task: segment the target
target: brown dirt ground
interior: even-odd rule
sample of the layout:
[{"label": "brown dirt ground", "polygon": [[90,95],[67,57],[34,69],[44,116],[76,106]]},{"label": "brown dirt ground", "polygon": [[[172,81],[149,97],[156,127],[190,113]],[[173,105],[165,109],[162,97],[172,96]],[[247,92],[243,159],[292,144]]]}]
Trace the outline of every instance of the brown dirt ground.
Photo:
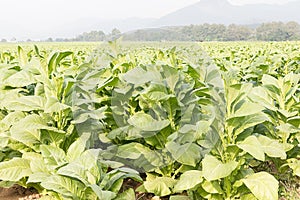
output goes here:
[{"label": "brown dirt ground", "polygon": [[37,199],[34,197],[38,197],[37,193],[35,189],[29,188],[27,189],[17,185],[12,186],[14,187],[8,188],[0,188],[0,200],[11,200],[28,199]]}]

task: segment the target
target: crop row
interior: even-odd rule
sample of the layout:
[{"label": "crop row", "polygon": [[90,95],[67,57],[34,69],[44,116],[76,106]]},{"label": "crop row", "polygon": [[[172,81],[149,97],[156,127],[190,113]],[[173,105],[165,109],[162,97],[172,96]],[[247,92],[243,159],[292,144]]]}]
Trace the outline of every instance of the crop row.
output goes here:
[{"label": "crop row", "polygon": [[[136,199],[141,193],[150,193],[161,197],[168,196],[170,200],[227,199],[247,199],[272,200],[277,199],[282,189],[279,182],[294,179],[299,180],[300,172],[300,53],[297,43],[275,43],[260,47],[238,44],[212,43],[201,48],[197,45],[182,45],[178,48],[169,48],[152,46],[146,47],[139,46],[122,48],[114,41],[98,50],[55,51],[39,50],[36,46],[31,50],[26,51],[19,47],[15,53],[6,51],[0,52],[0,178],[0,187],[9,187],[15,184],[27,187],[34,187],[43,195],[41,199],[101,199],[109,200]],[[139,182],[139,187],[129,188],[124,186],[129,179]]]}]

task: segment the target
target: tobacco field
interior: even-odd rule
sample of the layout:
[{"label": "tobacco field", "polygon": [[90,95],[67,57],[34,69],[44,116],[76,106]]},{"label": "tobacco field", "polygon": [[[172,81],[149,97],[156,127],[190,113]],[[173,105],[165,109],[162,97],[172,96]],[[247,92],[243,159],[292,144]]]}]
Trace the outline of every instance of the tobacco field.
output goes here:
[{"label": "tobacco field", "polygon": [[300,199],[300,42],[262,43],[258,42],[216,43],[120,43],[116,41],[105,44],[91,43],[87,45],[61,43],[57,45],[36,45],[15,44],[8,46],[0,45],[0,187],[11,187],[15,184],[25,187],[34,187],[41,195],[40,199],[66,200],[111,200],[160,199],[167,200],[229,200],[233,199],[252,200]]}]

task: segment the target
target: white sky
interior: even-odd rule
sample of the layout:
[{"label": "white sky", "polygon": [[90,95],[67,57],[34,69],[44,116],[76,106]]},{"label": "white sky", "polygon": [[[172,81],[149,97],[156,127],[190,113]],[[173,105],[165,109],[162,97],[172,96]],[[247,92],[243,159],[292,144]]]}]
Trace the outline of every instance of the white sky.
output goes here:
[{"label": "white sky", "polygon": [[[146,18],[158,18],[171,12],[199,1],[200,0],[0,0],[0,39],[4,37],[8,38],[13,36],[15,34],[17,38],[21,33],[23,31],[27,33],[30,37],[30,32],[34,33],[36,31],[42,32],[42,30],[57,24],[63,24],[68,22],[86,18],[109,19],[124,19],[133,17]],[[256,3],[284,3],[289,1],[287,0],[230,0],[230,2],[235,4]]]}]

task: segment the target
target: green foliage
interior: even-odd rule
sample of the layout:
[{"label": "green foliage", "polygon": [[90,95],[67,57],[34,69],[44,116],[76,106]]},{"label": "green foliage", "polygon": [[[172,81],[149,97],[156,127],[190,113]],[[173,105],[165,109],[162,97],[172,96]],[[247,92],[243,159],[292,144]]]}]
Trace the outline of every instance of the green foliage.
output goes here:
[{"label": "green foliage", "polygon": [[[123,191],[124,180],[131,179],[138,182],[144,182],[135,191],[153,193],[157,196],[169,196],[172,200],[201,199],[278,199],[280,181],[295,176],[299,176],[300,110],[299,48],[296,43],[264,44],[261,49],[251,44],[210,44],[202,47],[213,57],[211,61],[202,50],[195,47],[181,46],[173,48],[142,47],[121,47],[118,42],[109,42],[110,46],[94,52],[59,51],[51,53],[37,47],[28,52],[19,46],[15,53],[8,52],[0,53],[0,175],[1,185],[9,186],[15,183],[26,186],[32,186],[54,199],[135,199],[135,192],[132,188]],[[140,173],[146,174],[145,180],[141,180]]]}]

